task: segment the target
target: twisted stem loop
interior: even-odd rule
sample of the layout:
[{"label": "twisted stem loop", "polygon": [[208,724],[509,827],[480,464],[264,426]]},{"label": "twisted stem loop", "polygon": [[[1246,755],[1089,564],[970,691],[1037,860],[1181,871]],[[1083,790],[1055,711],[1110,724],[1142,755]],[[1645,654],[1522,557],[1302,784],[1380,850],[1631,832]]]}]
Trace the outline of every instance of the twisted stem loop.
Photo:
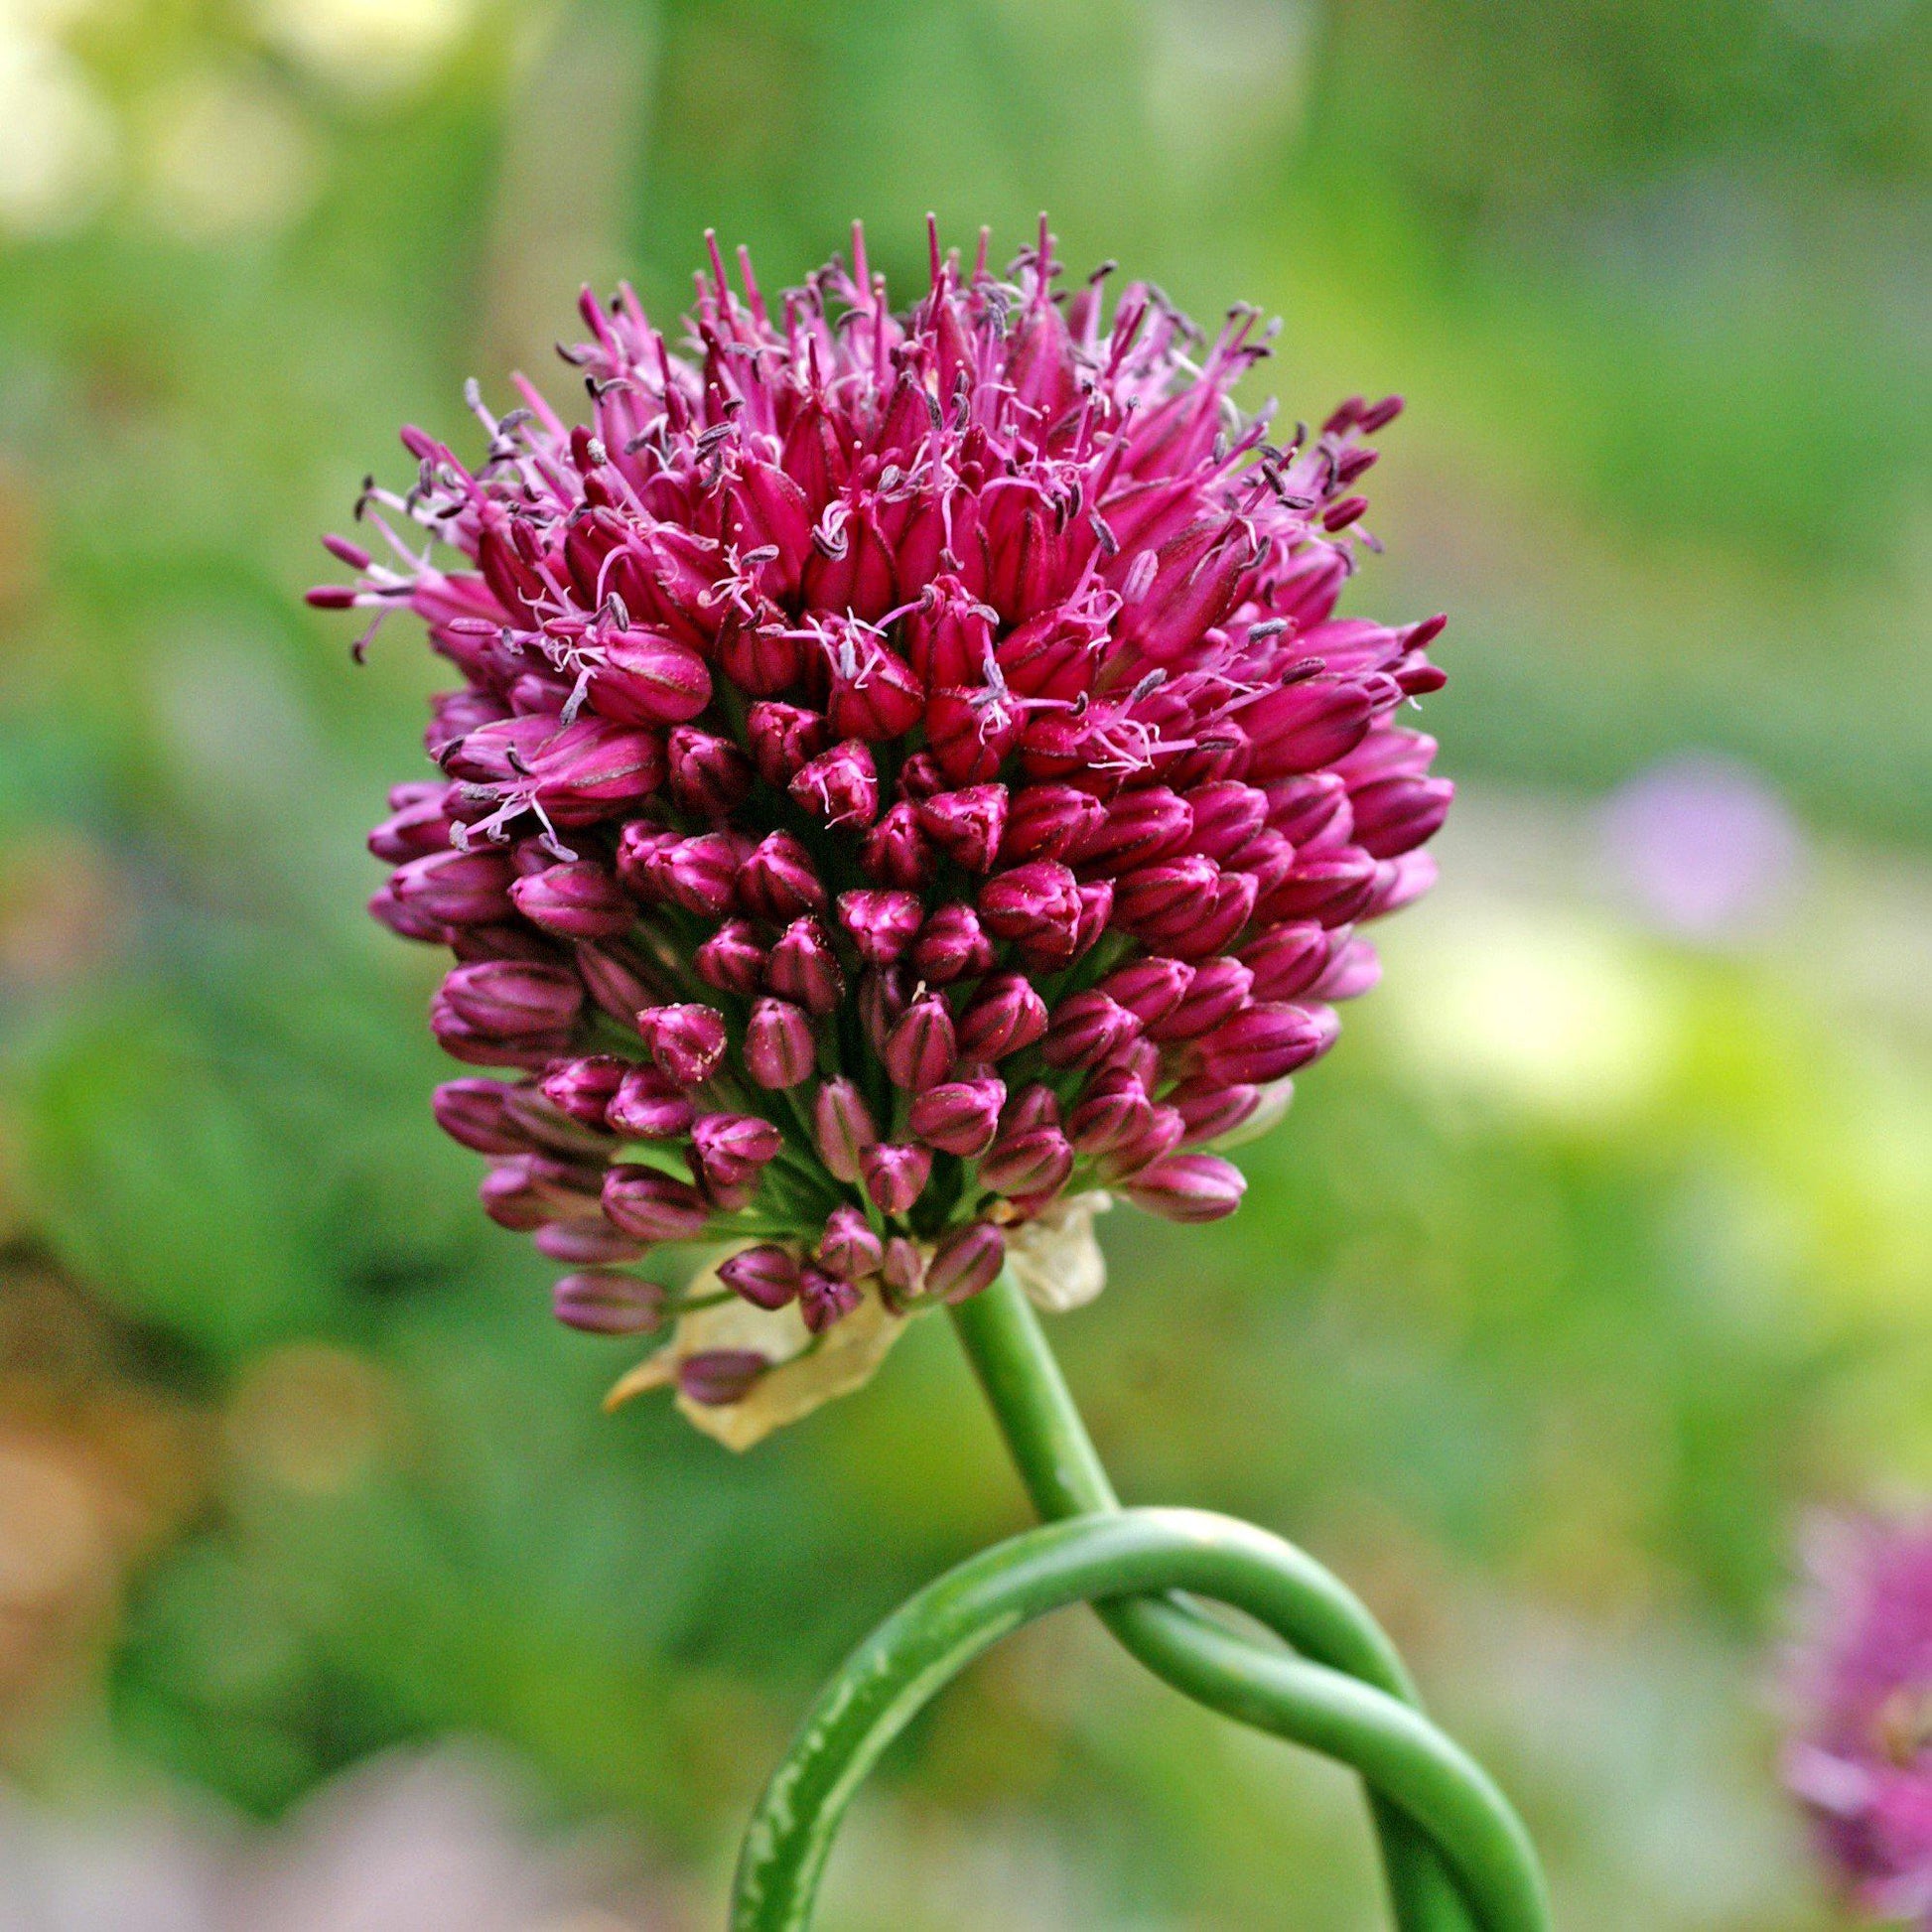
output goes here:
[{"label": "twisted stem loop", "polygon": [[[847,1804],[878,1758],[915,1714],[980,1654],[1027,1621],[1078,1601],[1089,1600],[1124,1648],[1176,1689],[1219,1713],[1352,1765],[1368,1786],[1399,1932],[1549,1932],[1548,1907],[1534,1851],[1512,1810],[1483,1771],[1425,1717],[1397,1653],[1358,1599],[1308,1555],[1252,1525],[1200,1511],[1120,1508],[1031,1308],[1008,1278],[954,1311],[959,1332],[1037,1510],[1052,1521],[972,1557],[910,1598],[865,1641],[821,1694],[757,1808],[740,1857],[732,1932],[802,1932],[810,1925],[817,1884]],[[1243,1610],[1293,1647],[1286,1651],[1237,1633],[1174,1592],[1187,1590]]]}]

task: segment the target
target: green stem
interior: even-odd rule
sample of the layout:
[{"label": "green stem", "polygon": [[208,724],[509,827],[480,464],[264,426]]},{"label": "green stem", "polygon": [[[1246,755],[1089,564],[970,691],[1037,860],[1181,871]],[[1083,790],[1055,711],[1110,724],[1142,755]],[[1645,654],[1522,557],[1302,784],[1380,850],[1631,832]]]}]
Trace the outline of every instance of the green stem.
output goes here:
[{"label": "green stem", "polygon": [[[1199,1511],[1120,1509],[1033,1312],[1009,1278],[955,1311],[959,1331],[1037,1507],[1055,1520],[977,1555],[914,1595],[874,1632],[824,1689],[763,1796],[745,1839],[734,1895],[732,1932],[806,1932],[819,1878],[850,1796],[904,1724],[978,1656],[1027,1620],[1083,1599],[1092,1602],[1124,1646],[1182,1693],[1237,1721],[1275,1733],[1357,1768],[1375,1803],[1399,1925],[1410,1932],[1549,1932],[1548,1908],[1534,1852],[1509,1806],[1484,1773],[1423,1715],[1396,1652],[1359,1602],[1311,1558],[1255,1527]],[[1192,1590],[1245,1611],[1293,1647],[1283,1651],[1238,1635],[1172,1592]]]},{"label": "green stem", "polygon": [[[954,1311],[955,1326],[1036,1512],[1047,1521],[1119,1509],[1117,1497],[1035,1311],[1011,1277],[1006,1277]],[[1192,1606],[1176,1599],[1142,1598],[1099,1604],[1096,1611],[1119,1642],[1154,1674],[1242,1722],[1258,1722],[1203,1691],[1204,1680],[1221,1681],[1220,1668],[1239,1641]],[[1472,1921],[1460,1895],[1410,1820],[1379,1796],[1371,1796],[1396,1922],[1403,1932],[1466,1932]],[[1311,1654],[1420,1707],[1402,1660],[1363,1606],[1322,1571],[1332,1588],[1330,1640]],[[1225,1685],[1230,1700],[1244,1695],[1237,1680]]]}]

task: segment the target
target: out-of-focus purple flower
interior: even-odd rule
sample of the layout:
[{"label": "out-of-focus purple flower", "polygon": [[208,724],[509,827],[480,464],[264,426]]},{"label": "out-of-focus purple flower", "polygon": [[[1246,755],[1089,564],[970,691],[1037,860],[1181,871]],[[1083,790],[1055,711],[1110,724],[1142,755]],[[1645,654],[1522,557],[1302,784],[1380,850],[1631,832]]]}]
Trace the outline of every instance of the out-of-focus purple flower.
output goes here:
[{"label": "out-of-focus purple flower", "polygon": [[1396,724],[1399,708],[1442,682],[1426,654],[1442,621],[1392,626],[1335,612],[1364,540],[1357,483],[1399,403],[1353,401],[1286,442],[1231,401],[1266,343],[1245,310],[1206,343],[1149,286],[1059,294],[1047,235],[1001,276],[933,249],[930,288],[895,317],[863,261],[833,265],[773,307],[712,262],[679,355],[627,291],[581,304],[588,340],[565,352],[589,386],[588,421],[567,427],[533,395],[500,419],[472,391],[491,456],[479,471],[426,431],[407,429],[408,491],[371,488],[361,508],[379,543],[333,545],[358,581],[318,601],[420,616],[459,684],[434,702],[425,744],[440,769],[394,792],[370,849],[396,871],[371,907],[397,933],[456,953],[431,1024],[453,1056],[505,1077],[450,1082],[436,1106],[450,1133],[494,1161],[485,1205],[580,1271],[568,1300],[591,1310],[590,1277],[655,1240],[735,1243],[708,1313],[791,1323],[772,1351],[685,1339],[663,1361],[701,1407],[775,1406],[807,1326],[818,1332],[984,1287],[1014,1237],[1075,1195],[1116,1183],[1157,1211],[1199,1220],[1233,1208],[1240,1176],[1194,1147],[1267,1116],[1266,1094],[1333,1039],[1333,1003],[1367,990],[1377,967],[1358,926],[1416,897],[1434,874],[1421,848],[1449,803],[1430,739]]},{"label": "out-of-focus purple flower", "polygon": [[1664,929],[1691,939],[1710,941],[1747,934],[1773,917],[1794,885],[1803,859],[1803,839],[1787,806],[1765,779],[1739,760],[1695,754],[1667,761],[1625,784],[1607,803],[1600,823],[1606,867],[1646,915]]},{"label": "out-of-focus purple flower", "polygon": [[1838,1520],[1816,1526],[1811,1541],[1812,1587],[1802,1633],[1789,1661],[1788,1687],[1794,1726],[1782,1759],[1786,1782],[1812,1817],[1819,1844],[1858,1907],[1875,1917],[1932,1928],[1932,1517],[1915,1521]]}]

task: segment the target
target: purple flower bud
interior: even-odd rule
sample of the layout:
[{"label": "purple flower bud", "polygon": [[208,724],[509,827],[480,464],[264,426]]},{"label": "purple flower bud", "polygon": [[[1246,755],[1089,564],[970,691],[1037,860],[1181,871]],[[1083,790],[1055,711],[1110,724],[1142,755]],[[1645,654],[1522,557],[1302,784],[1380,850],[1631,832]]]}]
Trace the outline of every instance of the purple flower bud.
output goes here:
[{"label": "purple flower bud", "polygon": [[[1082,957],[1096,944],[1111,920],[1115,890],[1113,880],[1102,879],[1081,884],[1077,890],[1079,909],[1067,964]],[[1021,941],[1021,950],[1024,955],[1040,950],[1039,941]],[[1049,949],[1054,955],[1053,963],[1058,963],[1056,947]]]},{"label": "purple flower bud", "polygon": [[440,991],[432,1000],[429,1018],[434,1037],[445,1052],[464,1063],[479,1066],[517,1067],[535,1071],[574,1045],[576,1036],[571,1029],[506,1038],[477,1027],[457,1013]]},{"label": "purple flower bud", "polygon": [[797,1257],[780,1245],[765,1243],[740,1250],[719,1263],[716,1271],[722,1281],[744,1300],[768,1311],[783,1308],[795,1298],[799,1290],[800,1267]]},{"label": "purple flower bud", "polygon": [[641,726],[675,724],[699,715],[711,698],[711,677],[701,657],[694,651],[668,637],[641,630],[618,632],[605,644],[603,663],[591,674],[590,699],[601,715],[624,724]]},{"label": "purple flower bud", "polygon": [[1308,990],[1311,999],[1320,1002],[1333,1002],[1361,997],[1379,982],[1382,970],[1380,960],[1370,942],[1358,937],[1349,939],[1337,948],[1322,974]]},{"label": "purple flower bud", "polygon": [[1311,858],[1300,856],[1289,878],[1273,890],[1258,909],[1266,920],[1315,921],[1328,928],[1348,924],[1363,916],[1377,890],[1377,862],[1358,848],[1352,846]]},{"label": "purple flower bud", "polygon": [[668,788],[678,808],[693,817],[716,822],[726,820],[748,800],[757,774],[747,754],[730,740],[680,724],[667,739]]},{"label": "purple flower bud", "polygon": [[1370,691],[1363,683],[1324,672],[1264,694],[1237,715],[1255,750],[1251,769],[1260,777],[1270,778],[1312,771],[1344,756],[1365,737],[1374,708]]},{"label": "purple flower bud", "polygon": [[1139,1073],[1125,1067],[1109,1066],[1094,1074],[1067,1116],[1065,1129],[1070,1145],[1081,1155],[1104,1154],[1144,1133],[1151,1123],[1153,1108],[1146,1085]]},{"label": "purple flower bud", "polygon": [[759,1117],[720,1112],[698,1118],[691,1131],[694,1153],[705,1187],[732,1190],[755,1179],[783,1147],[783,1136],[775,1125]]},{"label": "purple flower bud", "polygon": [[825,750],[830,741],[829,728],[823,715],[782,702],[754,703],[748,714],[747,737],[759,775],[775,788],[785,788],[798,771]]},{"label": "purple flower bud", "polygon": [[596,1128],[604,1128],[608,1106],[619,1090],[632,1063],[615,1055],[598,1054],[555,1062],[545,1073],[539,1088],[550,1104],[574,1121]]},{"label": "purple flower bud", "polygon": [[801,1009],[785,1000],[766,997],[756,1001],[748,1023],[744,1047],[744,1061],[753,1079],[766,1090],[783,1091],[801,1084],[813,1070],[816,1058],[816,1043],[811,1021]]},{"label": "purple flower bud", "polygon": [[897,1087],[916,1093],[943,1079],[956,1058],[955,1029],[945,1000],[937,994],[928,994],[912,1002],[893,1026],[882,1054],[888,1074]]},{"label": "purple flower bud", "polygon": [[1058,1127],[1061,1123],[1060,1107],[1053,1089],[1042,1082],[1034,1082],[1013,1094],[1003,1116],[1002,1131],[1004,1135],[1017,1135],[1041,1127]]},{"label": "purple flower bud", "polygon": [[823,1332],[858,1307],[862,1299],[862,1291],[854,1284],[809,1263],[801,1266],[799,1286],[799,1310],[807,1328],[815,1334]]},{"label": "purple flower bud", "polygon": [[447,805],[451,788],[438,782],[422,786],[420,794],[391,802],[395,805],[392,815],[373,828],[367,836],[368,849],[376,859],[395,865],[450,849],[452,821]]},{"label": "purple flower bud", "polygon": [[828,1172],[839,1180],[856,1183],[860,1177],[860,1154],[878,1141],[877,1129],[869,1109],[854,1082],[842,1077],[822,1082],[814,1102],[814,1129],[819,1156]]},{"label": "purple flower bud", "polygon": [[951,860],[968,872],[987,873],[1001,847],[1009,806],[1007,787],[997,783],[986,783],[938,793],[916,805],[920,826]]},{"label": "purple flower bud", "polygon": [[601,718],[581,718],[546,742],[531,768],[534,781],[533,799],[559,825],[588,824],[617,812],[657,790],[665,772],[662,742],[654,732],[624,727]]},{"label": "purple flower bud", "polygon": [[1064,938],[1070,944],[1079,923],[1080,903],[1074,875],[1056,861],[1033,861],[989,879],[978,895],[978,907],[984,926],[998,938],[1016,940]]},{"label": "purple flower bud", "polygon": [[468,1076],[441,1084],[432,1095],[432,1111],[443,1131],[460,1144],[483,1155],[512,1155],[529,1151],[529,1140],[506,1115],[504,1102],[508,1090],[501,1081]]},{"label": "purple flower bud", "polygon": [[788,794],[803,810],[833,826],[870,826],[878,815],[880,799],[876,765],[870,748],[861,740],[847,739],[800,766],[787,785]]},{"label": "purple flower bud", "polygon": [[895,786],[897,799],[915,806],[949,788],[947,779],[929,753],[920,751],[907,758],[900,766]]},{"label": "purple flower bud", "polygon": [[1264,1085],[1288,1075],[1325,1052],[1338,1035],[1339,1023],[1331,1008],[1299,1006],[1280,1002],[1253,1003],[1199,1041],[1200,1068],[1205,1077],[1225,1083]]},{"label": "purple flower bud", "polygon": [[683,843],[683,835],[657,827],[641,818],[626,823],[620,834],[615,863],[619,878],[632,894],[645,900],[657,900],[665,897],[664,885],[658,869],[660,855],[667,855]]},{"label": "purple flower bud", "polygon": [[559,1111],[536,1084],[520,1084],[503,1088],[503,1109],[506,1120],[525,1136],[525,1147],[579,1161],[602,1161],[613,1146],[610,1136]]},{"label": "purple flower bud", "polygon": [[598,1009],[627,1027],[633,1026],[637,1013],[651,1004],[658,997],[646,966],[629,948],[618,942],[581,942],[573,949],[577,969]]},{"label": "purple flower bud", "polygon": [[924,689],[909,667],[891,650],[874,643],[860,676],[850,679],[834,674],[827,711],[833,731],[843,737],[882,742],[900,737],[918,723],[924,706]]},{"label": "purple flower bud", "polygon": [[1154,1163],[1121,1184],[1123,1192],[1136,1205],[1173,1221],[1199,1224],[1224,1217],[1237,1209],[1246,1186],[1245,1176],[1234,1166],[1215,1156],[1198,1153],[1175,1153]]},{"label": "purple flower bud", "polygon": [[749,921],[735,918],[727,920],[694,951],[693,966],[699,977],[713,989],[749,998],[759,993],[764,984],[767,961],[767,950],[759,944]]},{"label": "purple flower bud", "polygon": [[758,1351],[745,1349],[716,1349],[693,1352],[678,1365],[677,1386],[687,1400],[702,1407],[726,1407],[743,1400],[770,1366],[768,1359]]},{"label": "purple flower bud", "polygon": [[1267,782],[1263,787],[1270,798],[1268,825],[1288,838],[1302,857],[1311,857],[1346,846],[1352,836],[1352,811],[1345,779],[1336,771],[1319,771]]},{"label": "purple flower bud", "polygon": [[862,1178],[868,1195],[885,1214],[904,1214],[923,1191],[931,1173],[932,1153],[924,1147],[880,1143],[864,1150],[860,1157]]},{"label": "purple flower bud", "polygon": [[653,1168],[627,1164],[611,1167],[603,1181],[602,1200],[604,1212],[621,1231],[649,1242],[689,1241],[698,1237],[709,1218],[710,1208],[698,1189]]},{"label": "purple flower bud", "polygon": [[1297,853],[1291,842],[1279,832],[1264,829],[1253,836],[1224,862],[1224,870],[1242,873],[1254,880],[1257,898],[1272,892],[1290,876],[1296,863]]},{"label": "purple flower bud", "polygon": [[997,1278],[1005,1261],[1005,1240],[1000,1230],[987,1222],[975,1222],[951,1231],[940,1239],[926,1271],[924,1292],[955,1306],[982,1291]]},{"label": "purple flower bud", "polygon": [[932,985],[943,986],[985,973],[994,963],[995,950],[972,906],[954,902],[940,907],[927,919],[912,948],[911,963],[918,975]]},{"label": "purple flower bud", "polygon": [[1211,908],[1220,874],[1213,862],[1195,853],[1135,869],[1116,881],[1114,922],[1125,930],[1151,938],[1161,933],[1196,926]]},{"label": "purple flower bud", "polygon": [[486,1215],[511,1231],[530,1231],[548,1222],[563,1220],[599,1221],[602,1217],[598,1197],[601,1170],[543,1155],[525,1154],[496,1163],[478,1189]]},{"label": "purple flower bud", "polygon": [[893,805],[863,841],[860,862],[868,877],[891,887],[908,890],[922,889],[930,880],[937,866],[935,851],[919,825],[916,806],[904,801]]},{"label": "purple flower bud", "polygon": [[628,1274],[602,1268],[579,1271],[559,1279],[553,1291],[553,1310],[558,1319],[581,1331],[606,1335],[648,1333],[662,1326],[667,1293],[660,1284]]},{"label": "purple flower bud", "polygon": [[743,840],[735,834],[718,832],[691,837],[653,851],[648,874],[661,895],[684,909],[703,916],[719,917],[732,906],[745,854]]},{"label": "purple flower bud", "polygon": [[960,1017],[957,1030],[958,1051],[970,1059],[995,1062],[1037,1041],[1046,1031],[1048,1016],[1043,1001],[1030,982],[1017,972],[988,975]]},{"label": "purple flower bud", "polygon": [[1057,1067],[1102,1065],[1141,1034],[1141,1023],[1136,1017],[1099,989],[1089,989],[1063,999],[1054,1010],[1041,1049],[1047,1064]]},{"label": "purple flower bud", "polygon": [[725,1018],[713,1008],[695,1003],[646,1008],[636,1015],[636,1031],[651,1053],[655,1065],[674,1085],[687,1089],[700,1085],[716,1068],[728,1044]]},{"label": "purple flower bud", "polygon": [[985,704],[983,689],[937,689],[927,699],[924,724],[929,754],[950,784],[960,786],[993,780],[1020,734],[1018,714],[1011,707]]},{"label": "purple flower bud", "polygon": [[1107,810],[1100,800],[1072,785],[1059,782],[1042,782],[1023,786],[1011,799],[1001,852],[1014,862],[1065,859],[1104,823]]},{"label": "purple flower bud", "polygon": [[1061,1186],[1071,1173],[1074,1153],[1064,1134],[1056,1127],[1042,1126],[1016,1133],[1004,1129],[979,1164],[979,1176],[984,1185],[1010,1196],[1030,1196],[1049,1193]]},{"label": "purple flower bud", "polygon": [[1270,803],[1266,792],[1255,786],[1228,779],[1197,786],[1186,797],[1193,816],[1193,830],[1186,849],[1223,865],[1265,827]]},{"label": "purple flower bud", "polygon": [[1133,960],[1103,978],[1097,987],[1141,1021],[1142,1025],[1151,1029],[1176,1008],[1192,983],[1195,969],[1183,962],[1162,956],[1148,956]]},{"label": "purple flower bud", "polygon": [[625,1235],[601,1216],[596,1220],[575,1220],[551,1222],[532,1231],[532,1245],[549,1259],[577,1267],[596,1267],[639,1259],[647,1250],[647,1245]]},{"label": "purple flower bud", "polygon": [[606,1123],[612,1131],[627,1139],[677,1139],[689,1133],[696,1111],[688,1095],[653,1065],[631,1066],[606,1108]]},{"label": "purple flower bud", "polygon": [[1332,936],[1316,922],[1299,922],[1276,926],[1243,947],[1238,956],[1253,974],[1252,996],[1259,1000],[1287,1000],[1311,989],[1321,977],[1330,957]]},{"label": "purple flower bud", "polygon": [[1186,1146],[1213,1140],[1238,1128],[1254,1115],[1263,1099],[1261,1088],[1251,1084],[1227,1084],[1202,1076],[1194,1076],[1177,1084],[1168,1096],[1168,1102],[1180,1114],[1186,1130],[1180,1145]]},{"label": "purple flower bud", "polygon": [[767,835],[746,858],[737,883],[739,902],[748,913],[781,924],[805,914],[823,911],[828,897],[809,853],[793,835],[780,831]]},{"label": "purple flower bud", "polygon": [[1103,819],[1073,851],[1074,864],[1121,873],[1149,865],[1183,848],[1193,829],[1193,814],[1188,804],[1166,785],[1149,785],[1122,792],[1109,807]]},{"label": "purple flower bud", "polygon": [[889,965],[901,956],[920,927],[924,908],[916,894],[903,891],[857,890],[843,894],[838,901],[839,917],[863,959],[871,965]]},{"label": "purple flower bud", "polygon": [[1153,1107],[1147,1126],[1138,1133],[1121,1139],[1100,1158],[1099,1167],[1102,1177],[1114,1181],[1130,1176],[1169,1155],[1178,1148],[1185,1134],[1185,1123],[1177,1108],[1163,1102]]},{"label": "purple flower bud", "polygon": [[499,961],[455,967],[444,979],[441,996],[452,1013],[469,1028],[487,1037],[514,1040],[566,1032],[576,1023],[584,1002],[584,987],[571,969],[509,961]]},{"label": "purple flower bud", "polygon": [[510,919],[514,910],[508,892],[514,875],[508,856],[497,848],[437,852],[404,864],[394,873],[389,889],[397,902],[419,916],[457,925],[489,923]]},{"label": "purple flower bud", "polygon": [[451,944],[458,930],[416,908],[409,907],[396,897],[392,884],[385,884],[365,902],[369,914],[398,936],[417,943],[436,945]]},{"label": "purple flower bud", "polygon": [[615,876],[603,866],[587,861],[548,865],[541,871],[515,880],[509,895],[518,911],[541,929],[566,939],[591,939],[613,937],[627,931],[635,920],[636,908]]},{"label": "purple flower bud", "polygon": [[1169,1015],[1148,1030],[1151,1037],[1163,1043],[1191,1039],[1209,1033],[1241,1011],[1247,1003],[1253,981],[1253,970],[1236,958],[1221,956],[1206,960],[1199,966],[1185,996]]},{"label": "purple flower bud", "polygon": [[1226,948],[1251,921],[1258,897],[1257,880],[1242,872],[1223,872],[1217,882],[1207,904],[1190,924],[1176,913],[1144,929],[1149,940],[1185,959],[1200,959]]},{"label": "purple flower bud", "polygon": [[877,1272],[883,1261],[884,1251],[882,1242],[860,1210],[848,1204],[837,1207],[828,1215],[823,1234],[815,1249],[815,1258],[827,1272],[846,1280],[860,1280]]},{"label": "purple flower bud", "polygon": [[835,1010],[844,994],[845,983],[829,933],[817,917],[807,916],[793,920],[771,949],[766,971],[767,981],[773,992],[801,1004],[814,1014],[825,1015]]},{"label": "purple flower bud", "polygon": [[945,1081],[921,1091],[911,1102],[908,1119],[911,1131],[921,1140],[943,1152],[972,1160],[985,1152],[998,1132],[1001,1112],[1007,1098],[1006,1084],[994,1076],[983,1076]]}]

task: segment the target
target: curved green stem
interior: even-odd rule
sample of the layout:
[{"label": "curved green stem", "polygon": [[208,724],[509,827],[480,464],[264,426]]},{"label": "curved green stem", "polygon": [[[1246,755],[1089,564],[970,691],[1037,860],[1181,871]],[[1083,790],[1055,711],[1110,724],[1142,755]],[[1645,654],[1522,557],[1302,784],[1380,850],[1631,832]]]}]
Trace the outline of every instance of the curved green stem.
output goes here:
[{"label": "curved green stem", "polygon": [[[1092,1601],[1125,1647],[1177,1689],[1228,1717],[1283,1736],[1357,1768],[1376,1803],[1399,1924],[1408,1932],[1548,1932],[1548,1912],[1534,1852],[1514,1814],[1483,1772],[1422,1714],[1398,1657],[1360,1603],[1311,1558],[1253,1526],[1198,1511],[1120,1509],[1032,1311],[1008,1279],[956,1311],[961,1336],[1040,1512],[1061,1518],[977,1555],[916,1594],[882,1624],[827,1686],[764,1793],[744,1843],[734,1897],[733,1932],[805,1932],[817,1883],[847,1803],[873,1764],[913,1715],[988,1647],[1030,1619],[1080,1600]],[[1248,1612],[1294,1648],[1291,1653],[1242,1637],[1174,1595],[1193,1590]]]},{"label": "curved green stem", "polygon": [[[1035,1313],[1015,1282],[1004,1276],[984,1293],[953,1311],[956,1328],[1035,1510],[1045,1521],[1118,1509],[1119,1503]],[[1206,1659],[1224,1659],[1229,1635],[1194,1608],[1179,1601],[1145,1598],[1098,1605],[1098,1613],[1118,1642],[1157,1676],[1241,1722],[1269,1729],[1280,1728],[1201,1693],[1202,1672],[1211,1683],[1228,1682]],[[1371,1796],[1391,1900],[1400,1932],[1467,1932],[1472,1920],[1452,1882],[1411,1822],[1378,1796]],[[1324,1570],[1303,1559],[1329,1602],[1324,1642],[1301,1645],[1311,1655],[1418,1705],[1419,1701],[1401,1659],[1365,1607]],[[1251,1644],[1254,1657],[1266,1660],[1271,1654]]]}]

